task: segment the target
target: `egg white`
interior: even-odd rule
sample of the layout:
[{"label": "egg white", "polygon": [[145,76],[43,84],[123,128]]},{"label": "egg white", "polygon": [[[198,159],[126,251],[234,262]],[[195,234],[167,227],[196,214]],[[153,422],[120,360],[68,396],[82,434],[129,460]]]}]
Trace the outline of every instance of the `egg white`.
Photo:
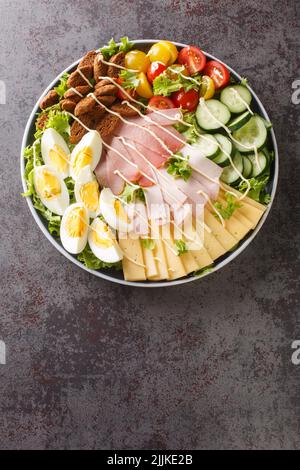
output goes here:
[{"label": "egg white", "polygon": [[92,183],[96,184],[99,189],[99,185],[96,178],[89,165],[87,165],[81,169],[75,182],[75,187],[74,189],[76,201],[84,204],[91,218],[95,218],[100,212],[100,193],[99,191],[98,204],[96,210],[90,209],[82,197],[82,190],[88,183]]},{"label": "egg white", "polygon": [[[88,234],[89,220],[88,213],[83,204],[79,203],[75,203],[70,205],[67,209],[64,214],[61,222],[60,233],[61,242],[64,248],[70,253],[75,254],[79,254],[85,247],[87,243]],[[72,212],[75,211],[75,214],[78,209],[82,209],[83,214],[82,216],[83,220],[82,221],[83,225],[81,234],[77,236],[70,234],[70,228],[68,231],[68,227],[70,227],[70,217],[72,217]]]},{"label": "egg white", "polygon": [[[99,218],[95,218],[91,225],[89,229],[88,239],[89,245],[92,251],[97,258],[105,262],[110,263],[114,263],[119,261],[123,259],[123,254],[116,240],[114,235],[108,226],[108,225]],[[103,240],[103,243],[99,243],[96,238],[98,237]],[[106,241],[111,246],[105,246]]]},{"label": "egg white", "polygon": [[[69,176],[69,172],[70,166],[69,167],[70,156],[70,152],[68,147],[63,137],[54,129],[50,128],[45,130],[41,139],[41,151],[43,160],[45,164],[50,166],[56,170],[62,177],[64,179]],[[51,152],[60,149],[63,153],[62,160],[66,164],[64,170],[59,166],[56,163],[51,156]]]},{"label": "egg white", "polygon": [[117,200],[112,192],[109,188],[105,188],[101,190],[100,199],[100,210],[102,215],[108,224],[114,229],[124,233],[128,232],[132,230],[132,220],[127,221],[119,217],[116,211],[115,204]]},{"label": "egg white", "polygon": [[[59,215],[63,215],[68,206],[70,201],[69,194],[67,187],[64,181],[58,172],[51,167],[47,165],[43,165],[35,167],[33,180],[36,193],[41,200],[44,206],[48,209],[55,214]],[[60,187],[60,194],[54,195],[49,198],[45,198],[43,192],[47,188],[40,188],[38,181],[39,177],[46,172],[56,178],[59,183]]]},{"label": "egg white", "polygon": [[[81,141],[76,145],[71,154],[70,167],[70,174],[75,181],[77,180],[80,171],[84,166],[89,165],[92,171],[95,169],[101,157],[102,149],[102,141],[100,135],[97,131],[93,130],[85,134]],[[80,156],[83,157],[84,148],[86,156],[80,164],[79,158],[80,161]]]}]

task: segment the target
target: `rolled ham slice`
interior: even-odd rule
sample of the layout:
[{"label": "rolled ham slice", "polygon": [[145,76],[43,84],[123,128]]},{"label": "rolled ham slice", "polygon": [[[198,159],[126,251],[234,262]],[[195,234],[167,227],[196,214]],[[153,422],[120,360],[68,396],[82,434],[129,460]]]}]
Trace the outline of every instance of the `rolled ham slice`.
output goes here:
[{"label": "rolled ham slice", "polygon": [[149,187],[144,189],[145,196],[147,209],[148,219],[154,220],[156,224],[161,225],[166,224],[169,220],[169,212],[168,208],[165,203],[160,187],[157,185],[153,185],[155,186]]},{"label": "rolled ham slice", "polygon": [[164,126],[173,125],[177,123],[178,119],[182,119],[182,114],[180,108],[170,108],[172,109],[159,110],[159,112],[151,111],[146,114],[144,118],[140,117],[131,118],[130,121],[134,123],[139,125],[146,126],[151,125],[151,122]]},{"label": "rolled ham slice", "polygon": [[189,156],[189,163],[192,168],[208,179],[215,180],[217,183],[222,173],[223,169],[212,161],[205,157],[204,157],[196,146],[187,145],[180,149],[181,155],[186,157]]}]

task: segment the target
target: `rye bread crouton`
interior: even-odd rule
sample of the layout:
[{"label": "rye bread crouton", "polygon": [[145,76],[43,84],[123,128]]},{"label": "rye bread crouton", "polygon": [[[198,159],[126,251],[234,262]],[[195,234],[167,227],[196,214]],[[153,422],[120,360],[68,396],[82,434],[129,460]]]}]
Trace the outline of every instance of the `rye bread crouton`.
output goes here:
[{"label": "rye bread crouton", "polygon": [[[75,88],[79,86],[89,86],[87,82],[80,74],[77,69],[68,77],[67,83],[67,87],[70,88]],[[80,68],[81,73],[89,80],[94,77],[93,76],[93,67],[91,66],[85,66]]]},{"label": "rye bread crouton", "polygon": [[[78,122],[74,121],[71,127],[70,136],[70,143],[73,144],[77,144],[88,131]],[[80,117],[81,122],[84,124],[89,128],[91,128],[93,124],[93,120],[91,116],[89,114],[85,114]]]},{"label": "rye bread crouton", "polygon": [[114,115],[108,114],[108,113],[96,124],[95,128],[100,134],[102,138],[103,138],[107,137],[112,134],[119,124],[120,122],[120,118]]},{"label": "rye bread crouton", "polygon": [[55,90],[50,90],[44,98],[43,97],[39,104],[40,108],[44,110],[45,109],[58,103],[59,101],[59,96]]},{"label": "rye bread crouton", "polygon": [[108,66],[101,61],[105,59],[104,58],[101,52],[95,56],[93,66],[94,80],[95,78],[96,83],[98,83],[100,79],[99,77],[108,75],[107,74],[107,72]]},{"label": "rye bread crouton", "polygon": [[81,68],[87,66],[92,66],[93,68],[95,58],[96,56],[97,55],[95,50],[94,50],[87,52],[87,53],[79,63],[78,67]]},{"label": "rye bread crouton", "polygon": [[[121,116],[126,117],[133,117],[139,114],[138,113],[137,111],[133,109],[125,103],[115,103],[111,108],[111,110],[116,112],[120,114]],[[134,104],[133,106],[137,109],[140,110],[140,109],[139,105]]]},{"label": "rye bread crouton", "polygon": [[63,99],[62,101],[61,99],[60,105],[62,110],[73,113],[75,109],[76,105],[76,102],[70,99]]},{"label": "rye bread crouton", "polygon": [[[110,58],[109,62],[123,67],[125,66],[125,53],[122,51],[121,51]],[[116,78],[119,76],[120,70],[119,68],[112,66],[108,66],[107,75],[112,78]]]},{"label": "rye bread crouton", "polygon": [[[82,98],[82,96],[84,96],[88,94],[90,92],[91,88],[87,85],[82,85],[84,86],[79,86],[74,89],[68,89],[64,95],[65,100],[66,99],[70,99],[76,102],[76,103],[80,101]],[[78,93],[75,92],[77,91]]]}]

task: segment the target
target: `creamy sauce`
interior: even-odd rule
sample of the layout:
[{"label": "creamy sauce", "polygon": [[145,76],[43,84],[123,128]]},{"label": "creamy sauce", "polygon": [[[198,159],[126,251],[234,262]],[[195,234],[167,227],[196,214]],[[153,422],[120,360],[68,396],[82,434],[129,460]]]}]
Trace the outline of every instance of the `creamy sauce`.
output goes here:
[{"label": "creamy sauce", "polygon": [[76,94],[82,98],[85,96],[83,95],[77,90],[75,89],[77,88],[72,87],[67,91],[72,91]]},{"label": "creamy sauce", "polygon": [[90,87],[91,88],[93,88],[93,85],[92,84],[88,79],[83,73],[80,69],[81,68],[77,68],[77,71],[79,74],[83,79]]},{"label": "creamy sauce", "polygon": [[[124,70],[135,73],[139,73],[140,72],[139,70],[131,69],[125,67],[118,64],[112,63],[104,60],[99,57],[98,60],[98,62],[102,62],[102,63],[119,69]],[[98,77],[99,79],[103,79],[102,77]]]},{"label": "creamy sauce", "polygon": [[202,194],[206,199],[209,204],[212,208],[219,218],[223,227],[225,228],[225,223],[224,219],[220,213],[214,205],[211,200],[208,194],[205,192],[201,190],[197,191],[198,194]]}]

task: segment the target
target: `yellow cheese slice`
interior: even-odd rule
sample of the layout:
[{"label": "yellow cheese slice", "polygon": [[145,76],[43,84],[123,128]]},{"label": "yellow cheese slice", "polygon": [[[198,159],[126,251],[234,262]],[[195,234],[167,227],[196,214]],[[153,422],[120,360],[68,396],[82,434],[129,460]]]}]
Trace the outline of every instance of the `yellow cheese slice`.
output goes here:
[{"label": "yellow cheese slice", "polygon": [[[258,223],[267,207],[263,205],[251,199],[251,198],[246,197],[240,201],[242,206],[235,211],[235,216],[237,214],[236,213],[241,214],[245,217],[250,221],[252,225],[252,229],[254,229]],[[233,190],[234,193],[240,197],[241,193],[235,190]],[[228,186],[229,190],[230,190],[234,189],[229,187]]]},{"label": "yellow cheese slice", "polygon": [[237,243],[238,239],[237,239],[225,228],[222,225],[211,213],[206,207],[205,212],[204,221],[209,227],[212,231],[212,233],[220,244],[224,247],[226,251],[228,251],[232,249]]},{"label": "yellow cheese slice", "polygon": [[196,260],[192,254],[192,251],[188,251],[180,255],[180,258],[184,266],[186,272],[189,273],[196,271],[198,268],[199,270],[198,264]]},{"label": "yellow cheese slice", "polygon": [[201,269],[211,265],[212,263],[213,265],[213,260],[205,248],[204,247],[200,250],[191,250],[190,252],[194,258],[198,266],[197,270],[198,269]]},{"label": "yellow cheese slice", "polygon": [[[254,207],[255,207],[263,212],[264,212],[266,208],[267,207],[252,199],[246,196],[242,201]],[[242,193],[233,188],[229,186],[224,183],[222,183],[222,186],[226,189],[224,190],[232,192],[235,194],[239,197],[243,194]],[[220,190],[224,192],[223,188]]]},{"label": "yellow cheese slice", "polygon": [[146,275],[142,249],[140,239],[134,239],[128,235],[126,239],[123,234],[119,239],[119,243],[120,247],[124,254],[123,261],[122,261],[124,276],[125,280],[132,281],[139,281],[146,280]]},{"label": "yellow cheese slice", "polygon": [[204,245],[208,253],[212,259],[212,260],[216,260],[217,259],[221,256],[226,253],[227,249],[223,247],[212,233],[210,233],[206,230],[205,229],[204,236]]},{"label": "yellow cheese slice", "polygon": [[161,239],[161,229],[151,220],[151,236],[155,241],[155,247],[153,251],[154,257],[156,264],[158,273],[156,276],[152,276],[150,280],[158,280],[169,279],[169,275],[167,263],[164,248],[164,244]]},{"label": "yellow cheese slice", "polygon": [[236,215],[232,215],[228,220],[225,220],[225,227],[231,234],[233,236],[239,241],[242,240],[249,231],[252,228],[250,228],[239,221],[235,216]]},{"label": "yellow cheese slice", "polygon": [[[239,210],[243,208],[241,206],[240,208],[236,208],[234,211],[234,215],[243,225],[247,226],[249,230],[253,228],[253,223]],[[218,198],[218,202],[225,206],[227,203],[227,202],[223,197],[219,196]],[[240,204],[242,206],[244,205],[243,201],[241,201]]]},{"label": "yellow cheese slice", "polygon": [[[163,244],[165,254],[167,262],[167,266],[169,275],[169,279],[172,280],[182,277],[184,277],[187,273],[181,260],[181,257],[176,255],[174,251],[176,252],[176,248],[174,244],[174,241],[171,234],[170,224],[165,224],[162,228],[162,236],[165,241]],[[172,251],[171,246],[173,249]]]},{"label": "yellow cheese slice", "polygon": [[142,240],[141,242],[142,248],[144,261],[146,266],[145,271],[146,269],[146,275],[147,279],[151,279],[153,277],[157,276],[158,274],[157,264],[154,258],[154,248],[153,250],[149,249],[144,246]]}]

